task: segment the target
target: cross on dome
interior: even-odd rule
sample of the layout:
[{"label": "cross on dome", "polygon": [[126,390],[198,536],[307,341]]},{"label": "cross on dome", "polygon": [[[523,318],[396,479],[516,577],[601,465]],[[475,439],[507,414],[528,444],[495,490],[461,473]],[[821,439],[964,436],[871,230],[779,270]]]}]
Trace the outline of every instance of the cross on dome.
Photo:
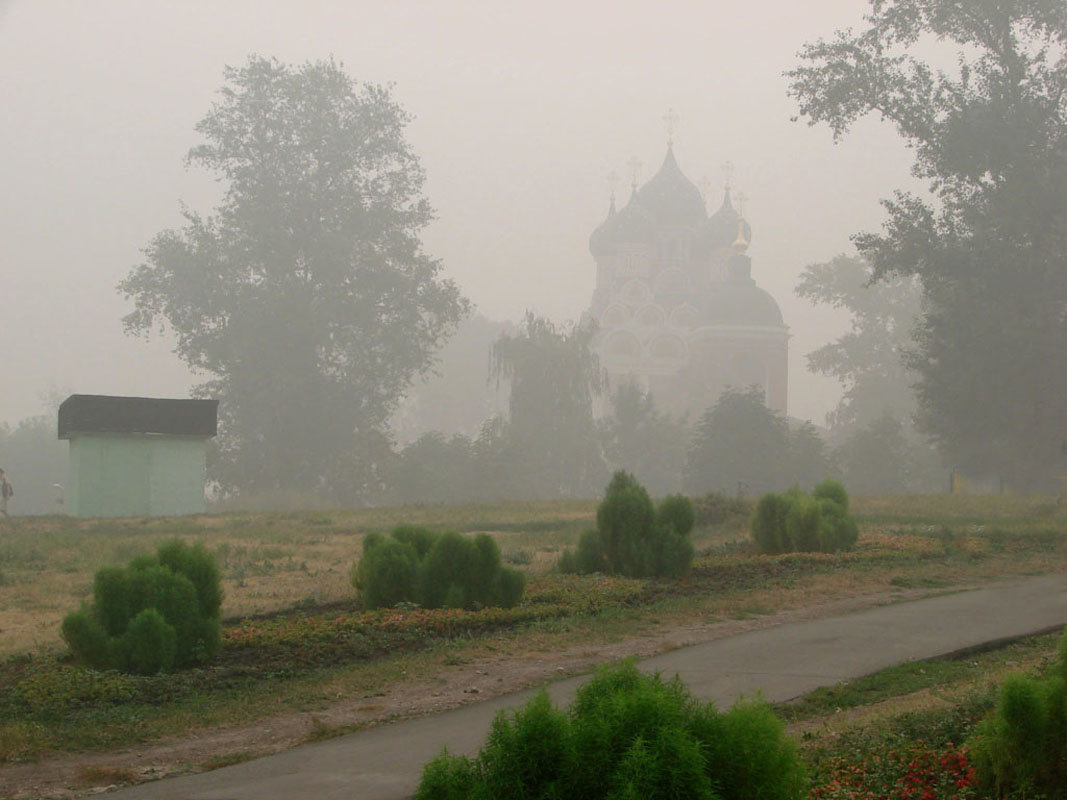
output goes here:
[{"label": "cross on dome", "polygon": [[673,146],[674,131],[679,120],[678,114],[670,107],[662,119],[665,123],[667,128],[667,137],[668,147]]}]

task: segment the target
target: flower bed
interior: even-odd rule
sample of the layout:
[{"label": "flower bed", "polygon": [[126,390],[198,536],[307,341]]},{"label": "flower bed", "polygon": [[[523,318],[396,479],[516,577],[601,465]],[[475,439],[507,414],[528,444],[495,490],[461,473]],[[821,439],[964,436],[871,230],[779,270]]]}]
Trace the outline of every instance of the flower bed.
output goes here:
[{"label": "flower bed", "polygon": [[830,767],[826,780],[812,789],[809,800],[969,800],[976,797],[974,768],[970,765],[966,751],[949,745],[943,748],[927,748],[921,742],[902,750],[891,750],[883,754],[869,753],[859,760],[852,757],[838,757]]}]

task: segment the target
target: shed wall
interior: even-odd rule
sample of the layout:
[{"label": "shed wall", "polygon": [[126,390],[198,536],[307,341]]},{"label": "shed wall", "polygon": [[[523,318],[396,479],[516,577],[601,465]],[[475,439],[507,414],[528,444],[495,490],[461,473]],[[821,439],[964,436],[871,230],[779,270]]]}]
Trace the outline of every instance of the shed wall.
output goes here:
[{"label": "shed wall", "polygon": [[83,434],[70,438],[67,509],[71,515],[82,517],[154,516],[200,513],[204,510],[206,440],[199,438],[181,438],[149,435],[131,436],[100,434]]}]

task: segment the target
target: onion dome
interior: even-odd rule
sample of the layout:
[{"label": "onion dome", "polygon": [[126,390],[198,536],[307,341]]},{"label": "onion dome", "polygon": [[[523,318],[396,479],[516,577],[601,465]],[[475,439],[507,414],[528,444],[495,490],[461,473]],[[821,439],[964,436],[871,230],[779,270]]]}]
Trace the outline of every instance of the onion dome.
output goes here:
[{"label": "onion dome", "polygon": [[681,171],[675,159],[672,146],[668,148],[665,159],[658,173],[637,191],[637,198],[641,204],[655,220],[659,224],[693,227],[703,222],[707,218],[700,190]]},{"label": "onion dome", "polygon": [[609,233],[611,229],[613,220],[617,214],[614,194],[612,194],[608,213],[606,218],[592,233],[589,240],[589,247],[590,251],[595,258],[609,253],[611,246]]},{"label": "onion dome", "polygon": [[618,244],[650,244],[655,241],[656,231],[654,221],[638,200],[638,193],[635,192],[625,207],[616,213],[613,199],[609,211],[608,218],[591,234],[589,246],[592,254],[597,259],[614,253]]},{"label": "onion dome", "polygon": [[774,327],[784,327],[783,317],[777,304],[771,295],[754,284],[749,285],[739,284],[725,284],[716,294],[708,308],[708,317],[711,324],[744,325]]},{"label": "onion dome", "polygon": [[732,247],[739,239],[748,244],[751,240],[751,227],[733,207],[729,187],[725,191],[722,205],[698,230],[694,238],[694,253],[706,256],[717,250]]},{"label": "onion dome", "polygon": [[774,327],[784,328],[784,322],[779,306],[770,294],[757,286],[754,280],[750,277],[751,267],[751,260],[743,254],[736,254],[730,259],[728,280],[716,287],[710,298],[707,306],[708,318],[711,324],[744,325]]}]

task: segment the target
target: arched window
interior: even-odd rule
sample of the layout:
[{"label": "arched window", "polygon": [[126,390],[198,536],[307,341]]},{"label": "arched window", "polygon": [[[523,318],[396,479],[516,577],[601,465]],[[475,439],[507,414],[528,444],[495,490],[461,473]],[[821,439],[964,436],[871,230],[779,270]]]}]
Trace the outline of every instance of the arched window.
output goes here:
[{"label": "arched window", "polygon": [[656,337],[649,347],[650,356],[656,359],[675,361],[684,361],[687,356],[687,349],[684,341],[678,337],[671,335]]},{"label": "arched window", "polygon": [[695,308],[688,304],[683,304],[672,310],[670,317],[670,324],[679,328],[690,329],[696,327],[698,323],[698,316]]},{"label": "arched window", "polygon": [[637,323],[644,326],[655,327],[662,326],[665,320],[665,315],[662,309],[655,305],[645,305],[636,312],[635,317]]},{"label": "arched window", "polygon": [[601,325],[605,327],[615,327],[625,325],[629,322],[629,314],[626,308],[619,304],[612,304],[602,313],[600,321]]}]

